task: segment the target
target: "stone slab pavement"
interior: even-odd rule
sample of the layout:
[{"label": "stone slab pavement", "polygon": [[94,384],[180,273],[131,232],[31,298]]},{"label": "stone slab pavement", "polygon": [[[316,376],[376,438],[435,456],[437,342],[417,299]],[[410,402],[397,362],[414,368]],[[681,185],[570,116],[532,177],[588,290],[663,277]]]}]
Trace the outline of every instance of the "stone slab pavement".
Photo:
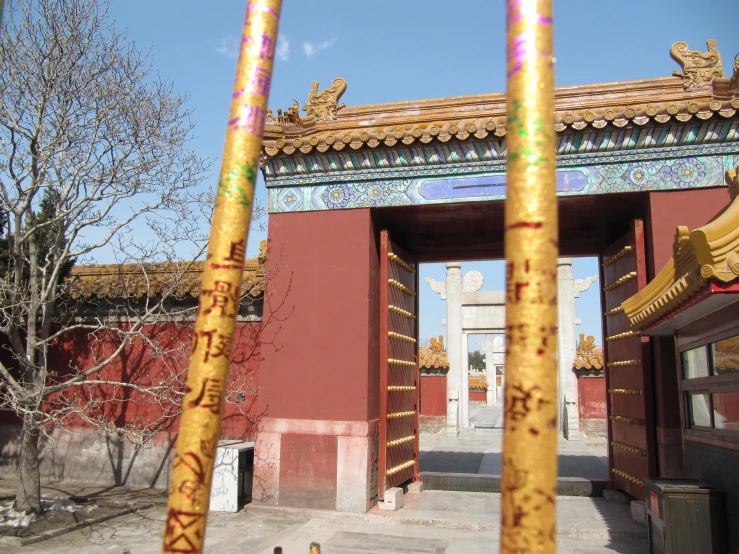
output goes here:
[{"label": "stone slab pavement", "polygon": [[[307,553],[312,540],[320,543],[324,554],[412,553],[447,554],[498,553],[500,497],[494,494],[428,491],[418,494],[405,494],[405,507],[396,512],[381,512],[375,508],[369,514],[348,514],[329,511],[251,506],[239,513],[210,513],[205,552],[216,554],[272,554],[274,546],[283,546],[285,554]],[[80,495],[97,496],[124,501],[144,500],[156,504],[151,508],[22,548],[4,547],[1,552],[11,554],[59,553],[63,554],[122,553],[126,548],[133,554],[160,553],[165,516],[166,493],[157,490],[123,487],[107,488],[91,485],[45,484],[45,495]],[[558,552],[579,554],[604,554],[609,553],[644,554],[648,552],[645,530],[631,523],[628,513],[628,505],[607,503],[599,498],[558,498]],[[0,495],[6,495],[15,486],[10,480],[0,480]]]},{"label": "stone slab pavement", "polygon": [[[487,424],[494,419],[498,422],[494,428],[485,428],[482,434],[480,429],[461,430],[459,437],[448,437],[443,433],[424,433],[420,435],[420,471],[425,472],[442,472],[500,475],[503,436],[501,420],[502,416],[502,408],[498,406],[475,407],[471,415],[471,423],[483,422]],[[559,477],[594,479],[608,479],[607,456],[607,444],[605,439],[583,439],[579,441],[570,441],[560,438],[558,446],[559,450]]]}]

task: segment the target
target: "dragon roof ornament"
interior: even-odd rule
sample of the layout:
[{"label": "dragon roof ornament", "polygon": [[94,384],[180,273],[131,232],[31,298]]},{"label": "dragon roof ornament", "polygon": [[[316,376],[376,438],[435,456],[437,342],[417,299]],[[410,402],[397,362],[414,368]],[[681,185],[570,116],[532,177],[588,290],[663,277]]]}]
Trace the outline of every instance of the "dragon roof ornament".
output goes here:
[{"label": "dragon roof ornament", "polygon": [[723,69],[720,52],[716,48],[717,41],[710,38],[707,42],[708,52],[704,53],[696,50],[689,50],[687,42],[677,42],[673,44],[670,50],[671,57],[682,66],[682,71],[675,70],[673,75],[683,79],[683,85],[686,90],[692,88],[701,88],[711,83],[715,78],[723,78]]},{"label": "dragon roof ornament", "polygon": [[[346,80],[336,78],[328,89],[319,92],[318,83],[314,83],[304,106],[305,116],[299,117],[297,101],[277,119],[270,112],[265,126],[264,153],[267,157],[287,156],[335,151],[447,142],[492,137],[503,138],[507,133],[506,95],[498,93],[348,107],[338,101],[346,89]],[[678,76],[578,86],[561,87],[556,90],[555,127],[556,132],[577,131],[588,132],[592,129],[635,127],[671,122],[684,123],[693,120],[706,120],[717,117],[733,117],[739,109],[739,66],[735,66],[735,77],[725,78],[721,76],[720,54],[715,49],[715,41],[709,41],[709,53],[688,51],[686,43],[676,43],[670,51],[682,66]]]},{"label": "dragon roof ornament", "polygon": [[344,103],[338,104],[339,100],[346,90],[347,86],[346,81],[342,78],[335,78],[330,88],[318,93],[318,82],[312,82],[311,91],[308,96],[308,100],[302,109],[306,112],[308,116],[314,116],[317,121],[331,121],[337,119],[337,111],[345,107]]}]

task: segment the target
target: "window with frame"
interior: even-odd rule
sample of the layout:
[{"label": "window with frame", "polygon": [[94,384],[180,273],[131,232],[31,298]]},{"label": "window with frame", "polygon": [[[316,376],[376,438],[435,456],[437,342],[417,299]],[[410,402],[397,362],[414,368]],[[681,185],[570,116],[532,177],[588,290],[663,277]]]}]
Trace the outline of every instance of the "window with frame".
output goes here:
[{"label": "window with frame", "polygon": [[739,333],[725,338],[686,348],[680,352],[680,362],[682,378],[681,385],[684,397],[685,421],[686,428],[696,434],[739,440]]}]

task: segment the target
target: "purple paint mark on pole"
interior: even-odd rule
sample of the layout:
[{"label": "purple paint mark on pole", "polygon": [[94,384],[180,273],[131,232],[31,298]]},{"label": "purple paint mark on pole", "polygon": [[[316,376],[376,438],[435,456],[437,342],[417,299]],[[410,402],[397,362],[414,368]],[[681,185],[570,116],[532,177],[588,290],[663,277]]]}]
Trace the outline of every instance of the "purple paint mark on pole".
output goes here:
[{"label": "purple paint mark on pole", "polygon": [[[520,72],[526,59],[530,59],[536,56],[549,57],[548,52],[538,52],[536,49],[536,39],[535,32],[531,29],[522,33],[513,39],[512,46],[508,54],[508,61],[510,68],[507,73],[508,79]],[[524,0],[509,0],[508,21],[508,28],[521,21],[525,16],[534,17],[537,23],[545,25],[552,25],[552,18],[543,16],[535,12],[536,3],[532,1],[526,3],[524,9]],[[532,13],[524,13],[526,8]]]},{"label": "purple paint mark on pole", "polygon": [[237,99],[247,92],[263,96],[268,96],[271,80],[271,72],[264,68],[260,67],[256,67],[250,76],[249,81],[246,87],[238,90],[233,93],[232,98]]},{"label": "purple paint mark on pole", "polygon": [[[523,0],[509,0],[509,15],[508,24],[509,28],[513,24],[518,23],[524,16]],[[537,23],[545,25],[552,25],[552,18],[546,17],[535,12],[529,15],[535,16]],[[527,6],[535,7],[535,2],[529,2]]]},{"label": "purple paint mark on pole", "polygon": [[248,21],[249,21],[252,10],[256,11],[260,11],[264,13],[269,13],[273,15],[279,19],[279,13],[271,8],[260,4],[253,4],[249,3],[247,6],[246,20],[248,26]]},{"label": "purple paint mark on pole", "polygon": [[229,120],[228,125],[235,131],[244,130],[260,137],[263,135],[263,129],[266,112],[265,110],[258,106],[244,104],[244,110],[240,116]]},{"label": "purple paint mark on pole", "polygon": [[[262,42],[259,46],[259,51],[260,59],[272,61],[274,57],[276,45],[274,40],[268,34],[264,34],[260,37]],[[246,54],[251,46],[252,41],[251,37],[245,37],[242,42],[242,45],[246,45],[243,49]]]}]

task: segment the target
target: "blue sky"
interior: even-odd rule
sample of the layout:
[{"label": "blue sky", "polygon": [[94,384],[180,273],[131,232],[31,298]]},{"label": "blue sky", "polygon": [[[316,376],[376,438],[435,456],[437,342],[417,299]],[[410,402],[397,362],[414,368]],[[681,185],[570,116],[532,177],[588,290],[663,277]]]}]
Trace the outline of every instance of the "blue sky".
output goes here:
[{"label": "blue sky", "polygon": [[[321,89],[329,85],[335,77],[345,77],[349,87],[342,100],[350,105],[505,91],[505,1],[376,0],[364,3],[354,0],[283,0],[283,14],[280,27],[281,43],[270,96],[270,107],[288,107],[294,100],[304,103],[312,81],[319,81]],[[705,0],[697,4],[694,0],[556,0],[555,9],[556,83],[561,86],[668,76],[679,66],[669,57],[669,47],[676,41],[687,41],[691,49],[705,50],[705,40],[716,38],[727,70],[739,48],[739,35],[736,24],[739,8],[738,0]],[[141,48],[151,48],[155,67],[181,91],[189,92],[197,123],[197,138],[192,145],[201,155],[217,159],[221,153],[235,67],[234,44],[241,31],[246,1],[212,0],[206,3],[189,0],[112,0],[111,14]],[[422,337],[443,333],[444,305],[424,282],[421,298]],[[578,315],[583,321],[580,330],[601,340],[596,287],[577,300]],[[462,270],[479,269],[486,277],[485,291],[503,288],[503,275],[498,262],[481,264],[465,263]],[[575,262],[576,279],[597,273],[596,261],[584,258]],[[444,265],[424,265],[422,275],[443,279]],[[248,254],[255,255],[264,233],[251,233]],[[258,198],[267,199],[261,177],[258,183]],[[214,186],[218,163],[206,186]]]}]

